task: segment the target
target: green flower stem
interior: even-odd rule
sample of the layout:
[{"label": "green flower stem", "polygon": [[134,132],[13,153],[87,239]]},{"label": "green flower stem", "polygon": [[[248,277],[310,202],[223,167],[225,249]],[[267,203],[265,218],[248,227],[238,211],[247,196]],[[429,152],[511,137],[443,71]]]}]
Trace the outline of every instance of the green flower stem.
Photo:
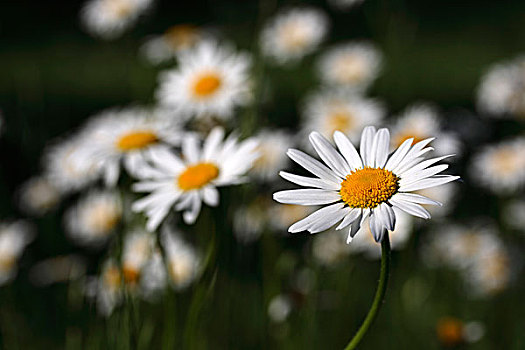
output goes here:
[{"label": "green flower stem", "polygon": [[356,348],[374,321],[383,302],[387,287],[390,267],[390,251],[391,251],[388,231],[381,243],[381,263],[380,278],[374,299],[371,307],[364,321],[354,336],[345,348],[345,350],[351,350]]}]

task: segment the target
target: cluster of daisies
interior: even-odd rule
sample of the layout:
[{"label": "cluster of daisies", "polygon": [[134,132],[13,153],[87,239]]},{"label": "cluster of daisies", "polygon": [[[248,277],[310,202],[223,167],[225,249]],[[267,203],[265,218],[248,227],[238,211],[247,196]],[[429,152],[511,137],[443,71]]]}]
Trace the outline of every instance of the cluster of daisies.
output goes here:
[{"label": "cluster of daisies", "polygon": [[[212,30],[191,25],[175,25],[161,34],[147,39],[139,48],[140,57],[152,64],[170,64],[170,68],[160,73],[153,106],[112,107],[91,117],[76,131],[49,145],[44,151],[41,174],[27,181],[18,191],[18,204],[28,215],[41,216],[64,205],[63,227],[68,239],[83,249],[107,252],[98,275],[85,278],[85,291],[97,304],[102,314],[109,315],[124,300],[126,291],[152,301],[168,287],[181,291],[202,275],[203,263],[200,250],[177,225],[181,222],[190,227],[198,221],[202,206],[216,207],[220,201],[219,188],[247,183],[238,194],[238,205],[227,203],[233,210],[233,234],[240,243],[250,244],[266,232],[326,232],[312,239],[311,255],[320,265],[333,266],[353,252],[372,258],[380,257],[380,243],[388,234],[394,249],[401,249],[431,215],[444,223],[458,197],[458,177],[448,174],[449,161],[462,157],[465,144],[445,122],[438,108],[429,102],[416,102],[390,118],[384,103],[368,93],[382,70],[383,54],[373,43],[361,40],[336,43],[321,50],[330,28],[328,15],[313,7],[296,7],[279,12],[265,23],[259,35],[259,50],[265,64],[285,70],[295,70],[306,56],[315,56],[316,87],[308,87],[298,105],[301,121],[294,132],[242,117],[255,104],[263,103],[255,93],[258,82],[253,76],[253,56],[223,41]],[[473,159],[471,179],[496,192],[514,193],[525,183],[525,141],[520,136],[482,150]],[[450,246],[473,247],[471,243],[457,243],[463,234],[436,235],[439,244],[427,243],[441,260],[460,259],[467,276],[483,290],[500,291],[512,274],[508,252],[501,241],[470,255],[453,255]],[[81,11],[83,25],[96,37],[115,40],[152,8],[151,0],[90,0]],[[24,247],[34,238],[33,231],[17,221],[0,227],[0,284],[12,279]],[[30,274],[37,286],[84,276],[83,260],[77,256],[61,256],[34,265]],[[269,314],[284,320],[291,310],[284,296],[269,304]],[[486,113],[519,114],[516,99],[525,99],[525,94],[505,98],[501,108]],[[503,88],[493,89],[480,87],[480,102],[497,95],[503,102]],[[497,80],[500,85],[519,83],[504,80],[501,73],[488,73],[486,80]],[[335,7],[347,8],[358,5],[361,1],[333,0]],[[300,174],[280,170],[291,167],[289,158],[305,170]],[[284,186],[277,176],[303,188],[278,191]],[[512,203],[515,217],[522,218],[523,202]],[[299,279],[304,293],[310,273],[306,272]],[[482,267],[493,263],[492,273]],[[493,244],[498,234],[491,234]]]}]

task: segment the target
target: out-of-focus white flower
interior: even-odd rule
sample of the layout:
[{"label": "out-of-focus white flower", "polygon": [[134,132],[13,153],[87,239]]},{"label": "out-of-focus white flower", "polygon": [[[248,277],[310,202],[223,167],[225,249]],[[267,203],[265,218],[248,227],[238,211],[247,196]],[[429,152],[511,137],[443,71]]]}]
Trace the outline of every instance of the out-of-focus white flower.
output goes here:
[{"label": "out-of-focus white flower", "polygon": [[[396,216],[396,225],[395,230],[390,233],[391,247],[394,250],[398,250],[403,249],[411,235],[413,230],[414,221],[413,217],[397,209],[394,209]],[[349,246],[350,252],[362,252],[368,259],[379,259],[381,256],[381,245],[376,242],[375,241],[368,225],[364,225],[365,229],[369,233],[365,234],[357,235]]]},{"label": "out-of-focus white flower", "polygon": [[312,249],[313,257],[321,264],[327,266],[333,266],[342,261],[349,253],[349,245],[344,244],[346,237],[341,231],[335,231],[320,235],[316,235],[313,240]]},{"label": "out-of-focus white flower", "polygon": [[376,78],[381,68],[382,56],[379,50],[370,43],[349,43],[338,45],[324,53],[319,60],[318,67],[320,77],[323,82],[329,85],[341,86],[354,89],[361,91],[367,88]]},{"label": "out-of-focus white flower", "polygon": [[158,296],[160,292],[164,289],[167,281],[167,277],[166,268],[161,252],[157,247],[152,253],[150,259],[146,263],[142,269],[140,283],[140,290],[142,295],[147,299],[153,299]]},{"label": "out-of-focus white flower", "polygon": [[80,256],[72,255],[67,255],[63,256],[58,256],[41,261],[34,265],[29,272],[29,280],[36,286],[47,286],[56,283],[65,282],[77,279],[85,275],[86,268],[85,261]]},{"label": "out-of-focus white flower", "polygon": [[451,133],[445,132],[442,130],[440,117],[435,107],[426,103],[417,103],[406,108],[402,115],[398,117],[392,128],[392,135],[391,142],[393,147],[400,146],[407,138],[414,138],[414,143],[434,136],[437,139],[433,142],[433,146],[437,155],[452,154],[458,155],[462,153],[462,146],[460,141],[456,136]]},{"label": "out-of-focus white flower", "polygon": [[141,175],[142,181],[134,185],[133,189],[138,192],[151,192],[149,195],[135,202],[131,208],[136,212],[144,212],[148,217],[147,230],[155,230],[173,207],[178,211],[183,211],[183,219],[188,224],[194,223],[198,216],[203,202],[211,206],[218,206],[219,198],[218,187],[243,183],[246,179],[244,175],[251,167],[258,156],[256,152],[257,143],[255,139],[249,139],[239,142],[238,138],[233,134],[224,140],[224,129],[217,127],[211,131],[201,148],[199,139],[192,134],[185,137],[182,146],[182,157],[178,157],[173,153],[161,148],[150,152],[151,164],[150,168],[144,168]]},{"label": "out-of-focus white flower", "polygon": [[153,0],[88,0],[85,4],[81,11],[81,21],[86,30],[92,35],[107,40],[115,39],[123,34],[127,30],[134,25],[138,19],[152,4]]},{"label": "out-of-focus white flower", "polygon": [[122,215],[122,205],[120,197],[114,192],[110,191],[94,190],[83,197],[71,208],[65,213],[64,220],[64,224],[69,237],[76,243],[84,246],[96,248],[104,244],[111,236],[120,222]]},{"label": "out-of-focus white flower", "polygon": [[260,40],[261,49],[264,55],[269,57],[279,64],[294,63],[301,59],[306,55],[312,53],[319,45],[325,37],[328,31],[329,23],[327,16],[319,10],[312,8],[292,8],[278,14],[266,24],[262,30]]},{"label": "out-of-focus white flower", "polygon": [[233,233],[236,239],[241,243],[248,244],[258,240],[264,229],[268,220],[267,207],[266,203],[258,197],[257,199],[245,206],[238,208],[235,212],[233,220]]},{"label": "out-of-focus white flower", "polygon": [[293,136],[283,131],[275,130],[261,130],[255,137],[258,143],[256,151],[259,155],[259,157],[253,165],[251,172],[258,178],[262,180],[270,181],[277,177],[279,169],[283,168],[288,163],[288,159],[285,154],[286,150],[292,146],[294,142]]},{"label": "out-of-focus white flower", "polygon": [[202,30],[195,26],[187,24],[171,26],[166,32],[161,35],[151,37],[140,47],[140,54],[150,63],[155,65],[160,64],[173,59],[179,54],[192,48],[203,39],[204,34]]},{"label": "out-of-focus white flower", "polygon": [[273,322],[279,323],[283,322],[287,319],[291,312],[292,308],[292,300],[287,296],[282,294],[276,296],[271,299],[268,308],[268,315]]},{"label": "out-of-focus white flower", "polygon": [[183,134],[177,122],[166,117],[162,110],[152,111],[138,107],[119,110],[111,110],[103,112],[88,123],[85,129],[89,139],[85,146],[89,156],[95,163],[100,164],[107,185],[114,186],[118,181],[120,170],[121,159],[126,169],[131,175],[136,176],[145,163],[144,157],[145,153],[159,149],[167,149],[174,145],[180,144]]},{"label": "out-of-focus white flower", "polygon": [[111,315],[116,306],[118,306],[122,300],[123,294],[123,280],[121,272],[115,261],[108,259],[103,265],[101,273],[96,282],[95,288],[95,296],[98,310],[103,316],[108,317]]},{"label": "out-of-focus white flower", "polygon": [[519,230],[525,232],[525,199],[517,199],[512,201],[505,205],[505,208],[501,211],[503,216],[503,220],[505,224],[514,229]]},{"label": "out-of-focus white flower", "polygon": [[200,273],[201,257],[192,246],[185,242],[179,234],[169,229],[165,226],[161,234],[161,241],[166,253],[166,261],[169,280],[172,287],[177,290],[186,288],[188,286],[197,278]]},{"label": "out-of-focus white flower", "polygon": [[0,286],[9,282],[16,276],[17,270],[17,261],[22,254],[24,249],[33,239],[35,235],[32,226],[28,223],[22,220],[10,223],[0,223]]},{"label": "out-of-focus white flower", "polygon": [[343,90],[330,90],[312,95],[306,99],[302,113],[305,119],[302,126],[302,134],[307,135],[314,130],[326,137],[331,137],[335,131],[340,131],[346,135],[352,142],[357,142],[361,133],[365,126],[370,125],[377,125],[381,124],[384,114],[384,109],[381,103],[375,100],[365,98],[351,94]]},{"label": "out-of-focus white flower", "polygon": [[486,146],[474,156],[470,171],[472,178],[476,180],[480,185],[489,189],[496,193],[509,194],[523,187],[525,183],[525,138],[522,137],[511,140],[507,140],[493,145]]},{"label": "out-of-focus white flower", "polygon": [[164,72],[160,77],[156,97],[162,105],[173,109],[180,114],[188,116],[205,117],[211,116],[226,119],[231,117],[236,107],[245,105],[252,100],[252,84],[250,80],[251,58],[247,54],[235,52],[231,47],[208,40],[199,43],[193,48],[179,54],[179,64],[177,68]]},{"label": "out-of-focus white flower", "polygon": [[60,200],[60,193],[46,177],[33,177],[22,185],[18,192],[18,203],[22,210],[28,214],[38,216],[46,213],[56,207]]},{"label": "out-of-focus white flower", "polygon": [[498,232],[492,225],[485,222],[480,222],[468,227],[454,224],[442,225],[432,233],[430,240],[423,246],[422,253],[423,261],[431,266],[448,266],[459,270],[467,283],[469,294],[476,296],[485,296],[495,294],[504,289],[510,281],[513,272],[509,254],[498,236]]},{"label": "out-of-focus white flower", "polygon": [[525,116],[525,57],[519,57],[510,61],[498,63],[490,67],[482,78],[477,94],[477,101],[478,109],[492,117],[501,118],[505,117],[510,118],[519,118],[523,119]]},{"label": "out-of-focus white flower", "polygon": [[124,239],[122,255],[122,272],[126,285],[132,288],[137,286],[142,276],[142,270],[152,255],[155,244],[155,237],[152,233],[139,229],[137,229],[127,233]]},{"label": "out-of-focus white flower", "polygon": [[71,136],[67,139],[53,145],[49,147],[45,150],[43,159],[44,175],[48,180],[52,186],[59,190],[63,194],[65,194],[83,189],[100,178],[101,174],[100,164],[97,164],[88,154],[86,146],[88,142],[86,133],[82,132]]},{"label": "out-of-focus white flower", "polygon": [[344,11],[349,10],[360,5],[365,1],[363,0],[328,0],[329,3],[334,7],[340,10]]},{"label": "out-of-focus white flower", "polygon": [[309,139],[323,163],[298,150],[290,149],[287,153],[290,158],[314,175],[316,177],[306,177],[281,171],[280,175],[285,179],[304,188],[274,192],[273,199],[281,203],[323,207],[312,214],[290,226],[288,231],[292,233],[307,231],[311,233],[321,232],[337,225],[336,230],[348,228],[348,244],[360,230],[364,222],[368,217],[369,227],[376,242],[381,242],[384,236],[395,229],[397,216],[394,207],[408,214],[429,220],[432,215],[420,204],[441,205],[440,203],[412,192],[458,180],[458,176],[445,175],[441,173],[449,167],[445,164],[434,165],[447,156],[426,159],[421,156],[433,149],[428,146],[432,138],[413,144],[413,139],[409,139],[390,154],[390,135],[386,128],[377,130],[372,126],[367,126],[362,133],[359,154],[347,137],[340,130],[334,133],[333,138],[337,148],[318,132],[311,132]]}]

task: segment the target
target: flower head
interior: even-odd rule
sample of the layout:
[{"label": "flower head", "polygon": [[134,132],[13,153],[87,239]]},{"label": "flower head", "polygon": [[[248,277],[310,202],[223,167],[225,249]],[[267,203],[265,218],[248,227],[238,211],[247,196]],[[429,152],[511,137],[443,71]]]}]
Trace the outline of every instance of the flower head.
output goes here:
[{"label": "flower head", "polygon": [[17,261],[22,254],[25,248],[33,239],[35,235],[33,229],[30,224],[24,221],[18,221],[10,223],[0,223],[0,285],[4,285],[13,279],[17,272]]},{"label": "flower head", "polygon": [[244,175],[252,166],[257,157],[255,150],[257,145],[256,140],[250,139],[239,142],[236,136],[232,134],[224,140],[224,129],[217,127],[211,131],[201,149],[197,136],[189,135],[184,138],[182,145],[182,158],[165,149],[152,150],[149,154],[150,164],[143,168],[139,176],[142,181],[134,185],[134,190],[140,192],[151,192],[151,194],[135,202],[132,209],[137,212],[145,212],[148,217],[147,229],[155,230],[173,206],[178,211],[183,211],[184,221],[189,224],[194,223],[201,209],[202,201],[211,206],[218,206],[219,198],[217,187],[241,183],[245,180]]},{"label": "flower head", "polygon": [[326,139],[317,132],[310,133],[310,140],[314,148],[326,165],[300,151],[292,149],[288,151],[289,157],[317,177],[306,177],[284,172],[279,173],[282,177],[289,181],[309,188],[276,192],[273,199],[286,204],[311,205],[326,205],[304,219],[297,222],[289,228],[289,232],[298,232],[306,230],[312,233],[321,232],[341,222],[336,229],[342,229],[351,226],[347,241],[351,240],[360,229],[363,222],[368,218],[370,230],[376,241],[381,241],[386,231],[395,230],[396,215],[393,209],[395,207],[409,214],[426,219],[430,219],[430,214],[420,204],[441,204],[428,198],[411,192],[436,186],[456,180],[457,176],[439,175],[448,165],[433,165],[447,156],[424,160],[423,155],[432,150],[428,145],[433,139],[427,139],[412,145],[413,139],[407,140],[389,157],[390,134],[386,128],[377,130],[373,127],[366,127],[361,135],[360,154],[343,133],[336,131],[333,136],[338,150]]},{"label": "flower head", "polygon": [[328,30],[328,20],[325,14],[317,9],[307,8],[296,8],[285,11],[279,14],[263,27],[260,39],[262,52],[267,56],[273,59],[280,64],[296,62],[301,59],[306,55],[314,51],[324,38]]},{"label": "flower head", "polygon": [[180,114],[199,117],[213,116],[225,119],[231,117],[236,107],[245,105],[251,100],[251,83],[249,77],[249,72],[251,65],[251,60],[248,55],[234,52],[230,47],[208,40],[198,43],[195,48],[182,52],[179,56],[179,66],[175,69],[165,72],[160,79],[160,85],[156,93],[157,98],[162,105],[173,108]]}]

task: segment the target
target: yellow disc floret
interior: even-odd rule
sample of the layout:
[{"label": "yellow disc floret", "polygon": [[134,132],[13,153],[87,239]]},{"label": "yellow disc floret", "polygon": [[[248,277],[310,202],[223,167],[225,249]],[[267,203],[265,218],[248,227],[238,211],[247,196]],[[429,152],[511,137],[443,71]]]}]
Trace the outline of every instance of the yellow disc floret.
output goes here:
[{"label": "yellow disc floret", "polygon": [[399,178],[390,171],[384,169],[378,168],[365,167],[365,168],[351,172],[341,184],[340,194],[343,201],[352,208],[374,208],[391,198],[399,190]]},{"label": "yellow disc floret", "polygon": [[178,184],[179,188],[185,191],[191,190],[198,189],[204,186],[219,176],[219,168],[213,164],[209,163],[201,163],[188,167],[178,178]]},{"label": "yellow disc floret", "polygon": [[135,131],[122,135],[119,139],[117,143],[117,147],[122,151],[128,151],[140,149],[148,146],[149,145],[157,142],[158,138],[156,134],[150,131]]},{"label": "yellow disc floret", "polygon": [[194,93],[197,97],[204,98],[208,97],[214,93],[219,89],[222,84],[221,77],[214,73],[206,73],[199,77],[195,82],[193,86]]}]

